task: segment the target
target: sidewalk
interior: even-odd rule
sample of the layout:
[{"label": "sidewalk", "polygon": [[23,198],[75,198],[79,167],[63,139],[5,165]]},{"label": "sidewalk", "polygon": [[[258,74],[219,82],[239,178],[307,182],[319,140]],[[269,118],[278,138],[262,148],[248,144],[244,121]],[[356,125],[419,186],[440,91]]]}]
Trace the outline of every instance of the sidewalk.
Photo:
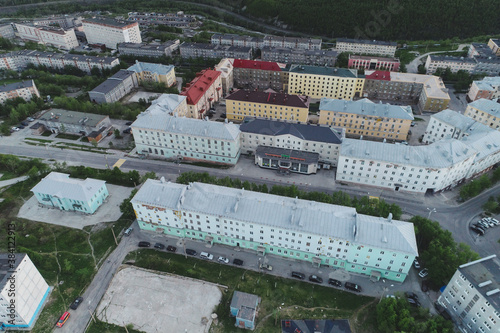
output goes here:
[{"label": "sidewalk", "polygon": [[19,177],[7,180],[1,181],[0,182],[0,188],[1,188],[12,185],[25,180],[29,177],[27,176],[22,176],[20,177]]}]

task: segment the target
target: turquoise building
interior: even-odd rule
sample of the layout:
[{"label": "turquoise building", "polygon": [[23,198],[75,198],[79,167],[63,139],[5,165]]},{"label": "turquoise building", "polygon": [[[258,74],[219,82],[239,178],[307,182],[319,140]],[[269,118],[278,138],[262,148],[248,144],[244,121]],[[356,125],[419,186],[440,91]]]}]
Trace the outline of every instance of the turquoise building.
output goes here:
[{"label": "turquoise building", "polygon": [[230,306],[230,312],[231,316],[235,317],[236,321],[235,326],[241,328],[253,330],[255,327],[255,320],[258,310],[258,306],[260,302],[260,298],[256,295],[238,291],[234,291]]},{"label": "turquoise building", "polygon": [[84,180],[69,178],[70,175],[56,172],[52,172],[44,178],[31,190],[34,194],[40,204],[65,211],[76,211],[88,214],[93,214],[104,202],[109,195],[105,181],[88,178]]}]

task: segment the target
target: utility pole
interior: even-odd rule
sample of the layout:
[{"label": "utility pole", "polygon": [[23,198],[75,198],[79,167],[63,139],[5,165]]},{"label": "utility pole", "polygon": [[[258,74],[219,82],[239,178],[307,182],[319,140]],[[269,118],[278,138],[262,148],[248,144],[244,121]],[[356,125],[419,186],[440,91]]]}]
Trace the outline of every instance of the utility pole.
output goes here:
[{"label": "utility pole", "polygon": [[112,225],[112,229],[111,229],[115,242],[116,245],[118,245],[118,244],[114,231],[114,225]]}]

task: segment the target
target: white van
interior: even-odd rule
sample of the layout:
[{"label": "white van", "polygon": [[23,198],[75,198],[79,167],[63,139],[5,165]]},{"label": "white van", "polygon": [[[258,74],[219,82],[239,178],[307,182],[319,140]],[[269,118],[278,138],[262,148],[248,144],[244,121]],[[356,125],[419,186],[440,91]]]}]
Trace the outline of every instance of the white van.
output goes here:
[{"label": "white van", "polygon": [[209,252],[202,252],[201,251],[200,256],[202,259],[211,260],[213,259],[213,255],[208,253]]}]

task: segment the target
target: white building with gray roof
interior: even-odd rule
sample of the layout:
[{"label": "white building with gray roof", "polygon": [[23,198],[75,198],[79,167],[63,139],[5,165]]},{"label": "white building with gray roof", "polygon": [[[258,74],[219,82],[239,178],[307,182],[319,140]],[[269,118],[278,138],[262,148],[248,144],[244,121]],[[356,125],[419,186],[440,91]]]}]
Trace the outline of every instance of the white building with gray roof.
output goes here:
[{"label": "white building with gray roof", "polygon": [[178,160],[200,161],[213,163],[234,165],[238,160],[240,153],[240,131],[238,126],[232,123],[222,122],[215,122],[197,119],[173,116],[157,110],[155,106],[153,110],[149,109],[139,115],[136,120],[131,126],[138,153],[165,159]]},{"label": "white building with gray roof", "polygon": [[131,201],[141,229],[163,233],[177,237],[196,239],[212,244],[221,244],[256,251],[262,255],[267,253],[293,259],[308,261],[318,265],[323,264],[348,271],[396,281],[404,281],[418,252],[413,224],[396,220],[358,214],[354,208],[316,202],[199,183],[184,185],[150,179],[144,184]]},{"label": "white building with gray roof", "polygon": [[139,80],[135,71],[121,69],[116,73],[98,86],[92,90],[88,92],[91,101],[99,104],[116,102],[131,92],[139,86]]}]

